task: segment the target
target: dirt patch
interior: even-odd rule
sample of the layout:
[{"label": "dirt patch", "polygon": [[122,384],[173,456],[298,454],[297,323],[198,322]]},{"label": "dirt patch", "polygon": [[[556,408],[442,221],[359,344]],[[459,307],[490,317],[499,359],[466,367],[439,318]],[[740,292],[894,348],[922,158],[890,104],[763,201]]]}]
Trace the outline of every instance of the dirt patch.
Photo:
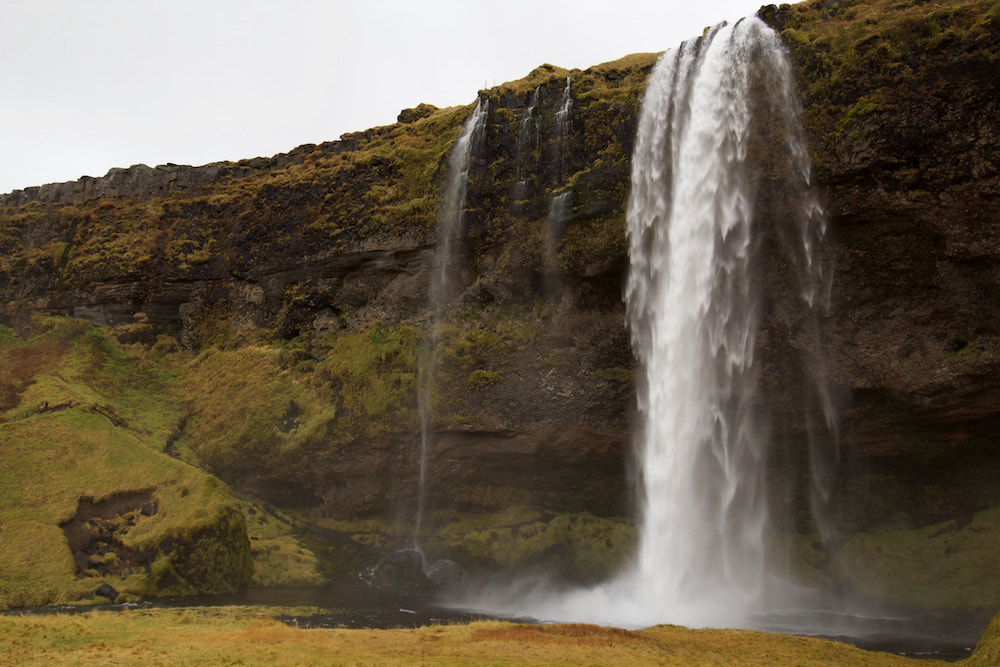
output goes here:
[{"label": "dirt patch", "polygon": [[585,624],[562,624],[558,625],[515,625],[477,630],[471,635],[474,641],[509,641],[527,643],[565,643],[595,645],[610,645],[623,642],[642,640],[640,636],[630,631],[618,628],[609,628]]},{"label": "dirt patch", "polygon": [[15,408],[20,401],[23,392],[34,380],[34,376],[50,365],[64,353],[66,347],[57,341],[51,341],[41,344],[36,347],[23,347],[10,352],[7,358],[3,359],[5,373],[0,379],[0,412]]},{"label": "dirt patch", "polygon": [[148,555],[125,546],[121,540],[138,522],[157,513],[158,507],[152,497],[153,489],[121,493],[96,502],[90,497],[80,498],[75,516],[61,525],[74,559],[78,577],[120,575],[125,575],[139,568],[148,568]]}]

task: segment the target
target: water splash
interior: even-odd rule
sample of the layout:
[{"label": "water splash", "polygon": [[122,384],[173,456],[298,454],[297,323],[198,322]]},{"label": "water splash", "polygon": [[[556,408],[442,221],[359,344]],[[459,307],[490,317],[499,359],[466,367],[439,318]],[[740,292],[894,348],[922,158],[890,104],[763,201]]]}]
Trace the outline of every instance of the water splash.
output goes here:
[{"label": "water splash", "polygon": [[[628,324],[637,361],[637,394],[640,419],[636,442],[642,473],[639,542],[634,562],[615,579],[597,588],[559,593],[518,591],[518,601],[493,602],[494,608],[546,618],[634,626],[668,622],[694,626],[751,627],[764,616],[803,603],[782,558],[775,558],[775,533],[766,474],[771,453],[765,397],[760,397],[755,355],[763,292],[759,252],[765,232],[780,236],[801,287],[803,309],[819,306],[826,277],[814,254],[824,235],[824,217],[811,188],[810,169],[793,81],[779,37],[759,19],[749,17],[733,25],[723,24],[663,55],[649,80],[639,119],[627,215],[630,267],[625,293]],[[755,216],[760,184],[768,179],[781,181],[777,190],[795,199],[787,219],[760,221]],[[829,425],[834,423],[832,403],[823,406]]]},{"label": "water splash", "polygon": [[419,368],[418,407],[421,427],[418,480],[418,500],[414,522],[413,547],[423,556],[421,541],[426,509],[428,465],[428,454],[431,443],[431,420],[434,413],[433,398],[433,376],[437,364],[436,353],[444,310],[452,298],[451,270],[461,256],[461,238],[464,233],[464,208],[472,157],[480,139],[489,108],[489,100],[479,98],[471,115],[464,123],[461,134],[450,151],[446,187],[437,219],[438,235],[429,290],[431,317],[428,345],[428,353]]}]

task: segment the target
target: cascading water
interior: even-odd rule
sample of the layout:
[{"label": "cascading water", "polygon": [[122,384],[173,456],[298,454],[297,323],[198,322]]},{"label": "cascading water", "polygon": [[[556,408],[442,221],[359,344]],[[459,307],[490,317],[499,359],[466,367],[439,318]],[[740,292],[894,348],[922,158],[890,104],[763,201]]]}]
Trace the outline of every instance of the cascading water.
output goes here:
[{"label": "cascading water", "polygon": [[[579,620],[633,627],[668,622],[687,625],[754,626],[761,615],[794,605],[784,559],[775,557],[774,523],[769,516],[767,398],[759,395],[754,353],[762,302],[760,267],[761,235],[773,233],[782,240],[802,290],[805,311],[821,303],[822,271],[812,254],[824,235],[824,218],[810,187],[810,169],[792,77],[778,36],[760,20],[748,17],[731,26],[724,24],[662,56],[646,88],[632,162],[631,191],[627,214],[630,266],[625,292],[628,324],[637,361],[639,426],[636,444],[642,476],[638,550],[634,562],[615,579],[595,589],[532,595],[519,591],[519,602],[495,605],[508,611],[561,620]],[[781,220],[754,219],[763,161],[767,163],[768,179],[781,181],[774,191],[798,196]]]},{"label": "cascading water", "polygon": [[513,199],[516,202],[524,198],[527,182],[527,177],[525,163],[526,157],[531,149],[538,146],[540,139],[540,129],[537,111],[540,87],[536,87],[530,97],[520,122],[517,146],[515,188]]},{"label": "cascading water", "polygon": [[640,447],[645,495],[635,578],[671,606],[704,608],[706,603],[725,601],[727,608],[744,611],[759,601],[770,577],[767,555],[769,523],[764,474],[767,461],[767,442],[758,420],[753,363],[759,299],[754,271],[753,196],[747,172],[750,120],[750,67],[772,48],[781,49],[757,20],[745,20],[733,27],[723,26],[663,57],[647,87],[633,161],[632,188],[627,216],[630,245],[630,271],[626,289],[628,320],[639,365],[638,404],[643,424]]},{"label": "cascading water", "polygon": [[445,308],[452,297],[451,272],[464,228],[464,209],[471,158],[489,109],[489,101],[480,98],[471,114],[464,124],[460,136],[450,151],[445,193],[438,214],[438,236],[429,291],[429,301],[432,319],[430,325],[427,359],[421,364],[418,400],[421,428],[419,462],[418,499],[414,524],[413,547],[422,554],[421,541],[426,505],[428,453],[431,435],[430,425],[433,414],[433,378],[436,365],[436,350],[439,340],[439,330]]},{"label": "cascading water", "polygon": [[552,197],[546,220],[546,227],[544,237],[544,259],[545,263],[544,292],[547,299],[555,300],[559,292],[560,284],[560,274],[558,258],[558,245],[564,231],[569,214],[572,201],[572,190],[567,190]]},{"label": "cascading water", "polygon": [[[546,228],[544,234],[544,257],[545,265],[544,288],[546,298],[554,301],[559,291],[560,273],[558,262],[558,245],[570,213],[572,201],[572,189],[568,188],[559,194],[552,197],[546,221]],[[567,77],[559,108],[555,113],[556,157],[555,162],[557,170],[556,177],[557,182],[561,182],[565,176],[565,147],[570,126],[570,114],[572,107],[571,79]]]},{"label": "cascading water", "polygon": [[558,147],[558,154],[556,162],[558,170],[557,179],[562,180],[565,176],[565,141],[570,129],[570,113],[572,109],[572,101],[571,78],[567,77],[565,86],[563,92],[560,106],[555,115],[556,133],[559,138]]}]

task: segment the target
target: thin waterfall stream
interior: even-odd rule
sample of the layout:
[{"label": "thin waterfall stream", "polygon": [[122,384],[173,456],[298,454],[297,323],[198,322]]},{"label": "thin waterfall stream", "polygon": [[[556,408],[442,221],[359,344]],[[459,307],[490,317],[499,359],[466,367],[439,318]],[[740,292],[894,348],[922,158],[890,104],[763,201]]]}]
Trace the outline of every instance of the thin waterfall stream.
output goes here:
[{"label": "thin waterfall stream", "polygon": [[[558,257],[559,243],[572,210],[572,187],[567,186],[558,194],[553,194],[551,198],[544,231],[544,296],[551,301],[556,301],[561,288],[561,278]],[[572,108],[572,97],[571,78],[567,77],[555,118],[556,154],[555,159],[557,183],[563,183],[566,176],[566,148],[570,127],[570,115]]]},{"label": "thin waterfall stream", "polygon": [[[437,242],[429,288],[429,300],[431,315],[428,336],[428,352],[419,369],[418,402],[421,429],[418,469],[418,500],[414,520],[413,547],[424,561],[421,538],[426,514],[428,474],[428,456],[432,435],[431,421],[434,415],[433,386],[440,326],[445,308],[452,298],[451,270],[461,246],[461,238],[464,228],[464,208],[472,154],[489,109],[489,101],[479,98],[471,115],[464,124],[460,135],[450,151],[446,187],[439,212]],[[428,565],[423,561],[425,572]]]}]

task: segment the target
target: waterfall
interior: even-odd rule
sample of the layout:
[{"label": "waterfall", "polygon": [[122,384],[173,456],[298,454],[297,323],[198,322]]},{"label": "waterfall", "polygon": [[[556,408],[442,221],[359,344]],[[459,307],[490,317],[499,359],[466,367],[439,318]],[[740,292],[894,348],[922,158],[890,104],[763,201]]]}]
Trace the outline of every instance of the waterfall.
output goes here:
[{"label": "waterfall", "polygon": [[[798,280],[806,309],[816,306],[824,275],[812,254],[824,235],[825,219],[810,186],[810,168],[792,76],[779,37],[757,18],[747,18],[732,26],[724,25],[662,57],[649,82],[643,103],[632,166],[631,194],[627,211],[630,269],[625,292],[628,322],[639,367],[638,406],[642,423],[639,440],[644,496],[635,579],[664,611],[687,608],[714,623],[717,619],[739,624],[781,595],[787,579],[783,561],[769,553],[775,546],[766,475],[769,456],[766,398],[759,395],[754,355],[762,298],[758,248],[768,227],[789,225],[793,233],[778,229],[792,263],[799,269]],[[757,189],[765,164],[779,166],[783,192],[797,192],[793,220],[755,220]],[[753,146],[755,135],[770,130],[768,144]]]},{"label": "waterfall", "polygon": [[440,206],[437,221],[438,228],[437,243],[429,289],[429,300],[431,315],[427,357],[421,364],[419,370],[418,406],[421,426],[419,460],[418,499],[414,523],[413,548],[422,553],[420,545],[426,507],[428,454],[431,436],[431,420],[433,416],[433,376],[437,365],[436,352],[439,340],[439,330],[445,308],[452,298],[451,268],[460,255],[460,244],[464,229],[464,209],[471,159],[489,110],[489,101],[479,98],[471,115],[464,124],[460,135],[449,154],[446,188]]},{"label": "waterfall", "polygon": [[[767,398],[759,393],[755,352],[763,301],[761,259],[762,235],[776,237],[794,271],[805,313],[822,305],[825,275],[814,253],[824,237],[825,218],[811,189],[811,173],[792,76],[779,37],[759,19],[746,18],[733,25],[723,24],[663,55],[651,75],[642,104],[632,162],[631,189],[626,215],[630,268],[625,289],[627,323],[638,364],[636,450],[641,472],[638,546],[634,562],[613,580],[594,589],[521,596],[518,602],[498,603],[501,608],[548,618],[634,626],[668,623],[738,627],[760,625],[762,615],[779,613],[803,602],[778,551],[767,472],[771,453]],[[783,213],[757,217],[764,187]],[[820,395],[828,425],[833,423],[832,410],[821,385],[803,393]]]},{"label": "waterfall", "polygon": [[555,301],[559,295],[561,279],[558,252],[558,245],[564,231],[571,207],[572,199],[572,189],[567,190],[552,197],[546,220],[546,227],[544,233],[544,296],[551,301]]},{"label": "waterfall", "polygon": [[540,141],[540,129],[536,111],[538,104],[540,87],[536,86],[529,99],[520,122],[519,127],[517,150],[515,163],[516,167],[514,194],[512,198],[513,202],[519,202],[524,198],[527,186],[527,177],[525,163],[527,155],[532,148],[537,147]]},{"label": "waterfall", "polygon": [[[555,301],[560,290],[561,279],[558,258],[558,245],[571,211],[572,199],[572,189],[568,188],[551,199],[544,232],[544,292],[547,299]],[[556,180],[561,183],[565,177],[565,155],[566,143],[569,132],[569,122],[572,106],[571,79],[567,76],[559,107],[555,114],[555,148]]]},{"label": "waterfall", "polygon": [[567,76],[565,86],[563,92],[560,107],[555,114],[556,128],[556,133],[558,137],[558,153],[557,158],[558,180],[562,180],[565,176],[565,142],[569,132],[569,127],[570,113],[572,109],[571,78]]},{"label": "waterfall", "polygon": [[640,371],[638,403],[642,421],[640,448],[645,493],[636,576],[662,599],[681,604],[724,596],[737,608],[758,598],[766,577],[767,506],[762,474],[768,455],[754,413],[753,355],[758,315],[752,268],[752,201],[745,174],[749,120],[747,93],[747,50],[756,32],[748,26],[743,30],[717,29],[700,42],[686,44],[660,62],[647,87],[633,161],[631,195],[627,214],[630,245],[630,271],[626,288],[627,315]]}]

